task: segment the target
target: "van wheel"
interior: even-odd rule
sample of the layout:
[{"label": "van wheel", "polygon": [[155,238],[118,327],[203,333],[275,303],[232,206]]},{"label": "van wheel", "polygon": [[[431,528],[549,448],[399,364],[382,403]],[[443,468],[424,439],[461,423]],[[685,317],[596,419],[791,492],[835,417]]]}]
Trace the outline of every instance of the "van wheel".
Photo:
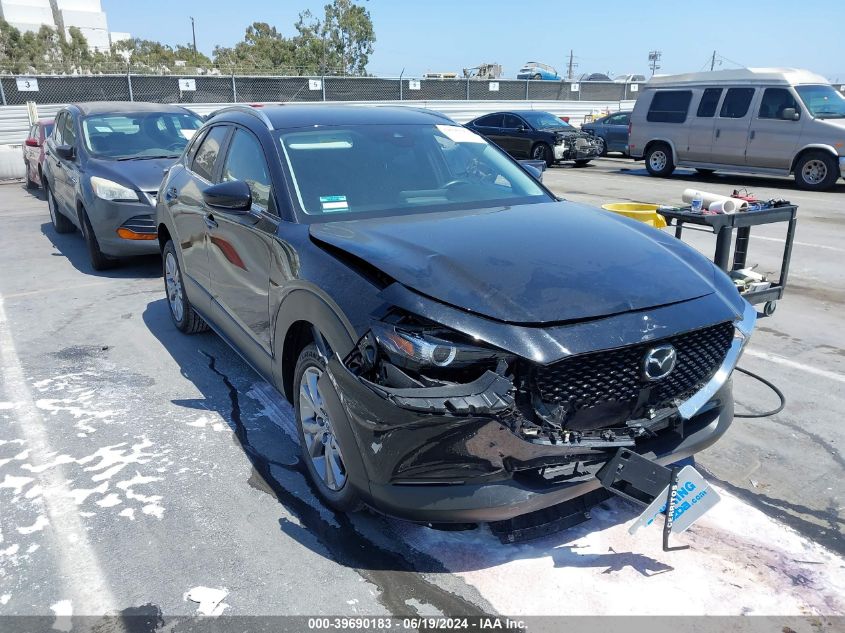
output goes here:
[{"label": "van wheel", "polygon": [[832,156],[822,151],[811,151],[802,155],[799,159],[794,171],[794,177],[797,185],[800,189],[821,191],[832,188],[838,177],[838,167]]},{"label": "van wheel", "polygon": [[675,166],[671,149],[666,143],[655,143],[649,147],[645,157],[646,167],[650,175],[658,177],[667,177],[673,173]]}]

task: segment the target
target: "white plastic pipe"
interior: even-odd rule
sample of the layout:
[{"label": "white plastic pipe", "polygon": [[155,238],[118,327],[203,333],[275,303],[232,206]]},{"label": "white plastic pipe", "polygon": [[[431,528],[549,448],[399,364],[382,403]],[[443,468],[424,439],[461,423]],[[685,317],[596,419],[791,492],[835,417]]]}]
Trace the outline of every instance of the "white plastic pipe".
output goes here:
[{"label": "white plastic pipe", "polygon": [[685,189],[682,195],[682,200],[688,204],[692,202],[697,193],[701,195],[704,208],[713,211],[727,213],[733,213],[747,208],[747,202],[734,198],[694,189]]}]

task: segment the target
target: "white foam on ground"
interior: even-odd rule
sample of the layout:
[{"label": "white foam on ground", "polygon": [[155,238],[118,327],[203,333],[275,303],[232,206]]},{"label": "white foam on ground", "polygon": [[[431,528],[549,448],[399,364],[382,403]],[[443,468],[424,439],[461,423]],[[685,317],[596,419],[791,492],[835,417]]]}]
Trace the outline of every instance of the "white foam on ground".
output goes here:
[{"label": "white foam on ground", "polygon": [[71,617],[73,613],[72,602],[69,600],[62,600],[50,606],[50,609],[54,612],[55,620],[52,629],[65,632],[71,631],[73,627]]},{"label": "white foam on ground", "polygon": [[21,527],[16,528],[17,532],[23,535],[28,535],[38,531],[42,530],[49,525],[49,519],[45,516],[42,515],[37,517],[37,518],[33,524],[29,526]]},{"label": "white foam on ground", "polygon": [[9,602],[11,598],[11,594],[3,594],[0,598],[0,605],[5,605]]},{"label": "white foam on ground", "polygon": [[796,615],[845,613],[845,560],[719,489],[722,501],[686,533],[672,536],[672,545],[690,544],[690,550],[663,552],[661,526],[653,525],[631,537],[626,529],[640,511],[615,498],[592,510],[592,519],[582,526],[525,544],[501,545],[487,528],[465,532],[446,532],[398,522],[395,529],[417,549],[429,555],[476,587],[497,611],[511,615]]},{"label": "white foam on ground", "polygon": [[197,614],[208,616],[219,616],[229,606],[222,602],[228,594],[228,590],[224,588],[220,589],[199,586],[191,589],[183,595],[183,600],[198,603]]}]

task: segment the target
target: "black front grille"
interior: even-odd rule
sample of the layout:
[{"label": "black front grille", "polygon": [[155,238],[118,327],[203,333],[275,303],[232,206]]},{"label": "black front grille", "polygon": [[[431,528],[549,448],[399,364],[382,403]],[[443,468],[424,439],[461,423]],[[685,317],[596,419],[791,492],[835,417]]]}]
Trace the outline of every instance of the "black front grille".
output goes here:
[{"label": "black front grille", "polygon": [[[583,423],[582,428],[608,427],[625,422],[639,405],[664,406],[675,400],[688,398],[710,379],[724,360],[732,341],[734,330],[731,322],[721,324],[664,339],[617,349],[576,356],[548,366],[537,366],[534,378],[534,384],[541,401],[547,405],[561,407],[567,428],[578,428],[579,417]],[[649,350],[661,344],[670,344],[678,351],[674,370],[665,378],[655,381],[646,380],[643,371],[644,359]]]}]

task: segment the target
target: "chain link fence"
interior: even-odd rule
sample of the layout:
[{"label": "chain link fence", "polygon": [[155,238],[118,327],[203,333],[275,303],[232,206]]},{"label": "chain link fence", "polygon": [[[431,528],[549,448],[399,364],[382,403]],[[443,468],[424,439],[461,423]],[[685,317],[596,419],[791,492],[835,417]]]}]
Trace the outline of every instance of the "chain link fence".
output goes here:
[{"label": "chain link fence", "polygon": [[295,102],[338,101],[467,100],[516,101],[533,100],[614,101],[636,99],[639,85],[610,82],[582,82],[527,80],[434,79],[317,76],[221,75],[168,76],[133,74],[121,75],[61,76],[3,76],[0,80],[2,105],[22,105],[29,101],[45,104],[91,101],[146,101],[168,103]]}]

